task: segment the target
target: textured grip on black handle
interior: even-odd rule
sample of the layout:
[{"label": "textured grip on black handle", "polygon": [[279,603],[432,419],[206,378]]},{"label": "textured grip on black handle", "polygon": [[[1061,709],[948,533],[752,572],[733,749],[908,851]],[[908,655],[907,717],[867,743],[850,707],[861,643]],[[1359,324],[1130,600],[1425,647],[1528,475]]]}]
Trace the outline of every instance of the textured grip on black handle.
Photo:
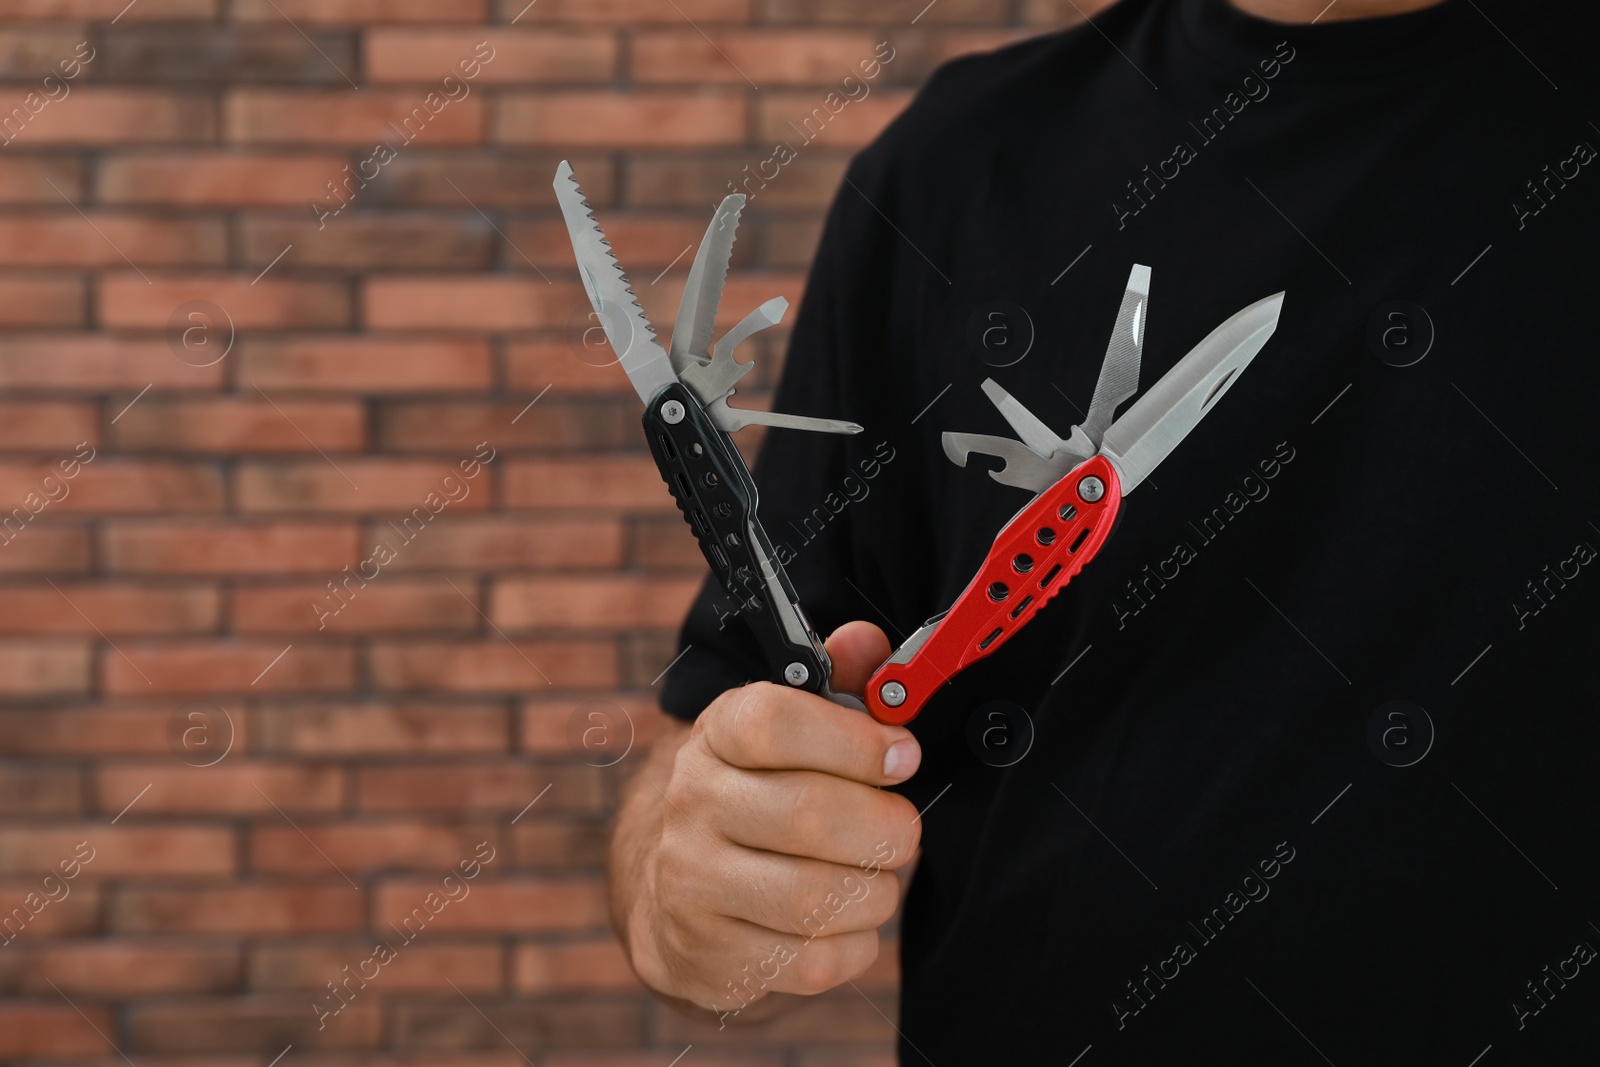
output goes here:
[{"label": "textured grip on black handle", "polygon": [[[760,643],[772,681],[819,694],[828,683],[831,666],[820,641],[801,612],[794,591],[756,514],[757,492],[740,455],[720,430],[712,423],[681,384],[662,389],[647,405],[642,419],[647,441],[662,477],[696,537],[706,561]],[[783,609],[775,601],[751,541],[752,532],[768,562],[768,571],[804,633],[793,637],[785,626]],[[784,678],[790,664],[803,665],[808,677],[797,686]],[[668,422],[661,410],[674,402],[684,412],[679,422]]]}]

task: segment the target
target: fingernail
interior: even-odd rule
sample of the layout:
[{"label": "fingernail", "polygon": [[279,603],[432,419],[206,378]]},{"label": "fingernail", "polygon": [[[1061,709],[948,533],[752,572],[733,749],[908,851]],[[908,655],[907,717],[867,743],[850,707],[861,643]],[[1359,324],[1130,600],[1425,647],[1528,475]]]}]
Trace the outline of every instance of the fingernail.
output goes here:
[{"label": "fingernail", "polygon": [[884,762],[884,775],[892,779],[903,779],[913,774],[920,762],[920,747],[915,740],[907,739],[895,743],[887,751]]}]

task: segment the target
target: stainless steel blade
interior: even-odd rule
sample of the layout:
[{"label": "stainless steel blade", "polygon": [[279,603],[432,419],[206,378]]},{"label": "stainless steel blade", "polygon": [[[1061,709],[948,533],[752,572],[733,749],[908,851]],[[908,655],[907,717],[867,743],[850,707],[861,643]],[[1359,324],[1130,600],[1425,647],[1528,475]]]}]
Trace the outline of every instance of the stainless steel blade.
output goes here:
[{"label": "stainless steel blade", "polygon": [[750,425],[757,425],[840,434],[854,434],[862,432],[862,426],[851,422],[732,407],[727,402],[727,393],[705,409],[707,414],[717,426],[725,432],[731,433]]},{"label": "stainless steel blade", "polygon": [[723,199],[707,228],[693,261],[681,300],[668,354],[673,366],[680,375],[689,367],[707,362],[710,357],[708,351],[731,257],[731,250],[746,197],[742,194],[730,194]]},{"label": "stainless steel blade", "polygon": [[1041,458],[1045,458],[1064,448],[1066,443],[1035,415],[991,379],[985,379],[981,387],[1023,442]]},{"label": "stainless steel blade", "polygon": [[1285,294],[1280,292],[1249,305],[1221,324],[1173,367],[1106,431],[1101,452],[1116,466],[1124,494],[1130,492],[1181,442],[1234,383],[1276,330]]},{"label": "stainless steel blade", "polygon": [[760,305],[730,330],[715,344],[711,361],[707,363],[694,362],[680,372],[680,380],[694,393],[702,408],[706,409],[728,393],[754,366],[753,361],[738,363],[732,355],[742,342],[755,333],[780,323],[789,305],[784,297],[776,297]]},{"label": "stainless steel blade", "polygon": [[553,183],[577,261],[579,274],[592,306],[618,359],[641,399],[648,403],[660,390],[678,381],[667,353],[654,336],[654,330],[637,301],[631,286],[593,215],[567,161],[561,161]]},{"label": "stainless steel blade", "polygon": [[1119,405],[1137,392],[1151,271],[1148,266],[1136,264],[1132,268],[1088,411],[1080,428],[1095,448],[1099,447]]},{"label": "stainless steel blade", "polygon": [[1047,458],[1040,457],[1028,446],[1014,439],[985,435],[945,431],[941,439],[946,456],[958,466],[965,467],[972,452],[1004,459],[1006,466],[989,472],[991,478],[1002,484],[1028,489],[1037,494],[1048,488],[1084,460],[1064,452],[1058,452]]}]

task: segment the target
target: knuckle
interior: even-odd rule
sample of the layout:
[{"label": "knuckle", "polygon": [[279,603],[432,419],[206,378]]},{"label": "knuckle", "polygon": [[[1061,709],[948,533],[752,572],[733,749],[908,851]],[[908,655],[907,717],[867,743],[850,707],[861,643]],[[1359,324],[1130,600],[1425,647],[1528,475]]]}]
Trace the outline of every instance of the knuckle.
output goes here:
[{"label": "knuckle", "polygon": [[840,959],[841,952],[839,946],[819,940],[803,946],[793,963],[796,992],[806,995],[812,995],[824,992],[842,983],[847,975]]},{"label": "knuckle", "polygon": [[717,712],[707,727],[708,739],[714,752],[726,762],[743,766],[759,766],[769,761],[775,749],[776,727],[773,697],[776,686],[766,682],[757,682],[726,693],[717,701]]}]

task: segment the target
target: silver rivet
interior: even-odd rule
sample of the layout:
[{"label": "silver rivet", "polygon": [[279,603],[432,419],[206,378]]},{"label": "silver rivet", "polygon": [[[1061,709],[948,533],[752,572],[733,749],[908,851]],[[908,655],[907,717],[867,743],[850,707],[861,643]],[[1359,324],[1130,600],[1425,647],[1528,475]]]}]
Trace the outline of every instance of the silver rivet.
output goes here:
[{"label": "silver rivet", "polygon": [[880,690],[880,695],[884,704],[889,707],[899,707],[904,703],[907,697],[907,692],[901,683],[891,681],[884,684]]},{"label": "silver rivet", "polygon": [[1089,503],[1097,502],[1103,497],[1105,490],[1104,483],[1097,477],[1091,475],[1083,478],[1078,485],[1078,492],[1082,500]]},{"label": "silver rivet", "polygon": [[805,665],[799,662],[792,662],[784,669],[784,678],[792,686],[803,686],[809,679],[809,671]]},{"label": "silver rivet", "polygon": [[665,422],[675,425],[682,422],[686,413],[683,404],[676,400],[667,400],[660,409],[660,413]]}]

